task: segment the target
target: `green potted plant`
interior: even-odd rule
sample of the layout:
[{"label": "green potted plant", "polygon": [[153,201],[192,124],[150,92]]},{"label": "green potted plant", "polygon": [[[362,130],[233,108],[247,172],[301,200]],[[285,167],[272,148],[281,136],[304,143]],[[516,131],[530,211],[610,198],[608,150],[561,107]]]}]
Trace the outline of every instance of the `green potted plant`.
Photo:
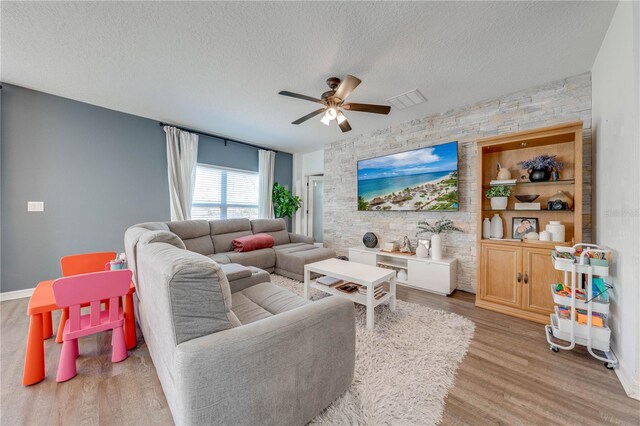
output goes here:
[{"label": "green potted plant", "polygon": [[272,200],[274,208],[275,217],[279,218],[292,217],[301,206],[301,197],[295,196],[283,186],[276,182],[275,182],[273,187],[272,196]]},{"label": "green potted plant", "polygon": [[511,190],[508,186],[502,185],[493,186],[485,192],[485,197],[491,200],[491,208],[494,210],[504,210],[507,208],[508,198],[511,194]]}]

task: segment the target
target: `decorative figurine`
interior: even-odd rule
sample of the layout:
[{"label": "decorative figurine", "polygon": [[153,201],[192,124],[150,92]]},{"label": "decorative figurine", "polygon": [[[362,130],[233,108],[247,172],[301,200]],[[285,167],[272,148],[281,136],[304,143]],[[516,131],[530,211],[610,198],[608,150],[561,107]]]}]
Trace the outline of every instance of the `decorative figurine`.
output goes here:
[{"label": "decorative figurine", "polygon": [[411,243],[408,237],[409,236],[404,236],[402,245],[400,249],[400,252],[407,253],[411,253],[412,251],[411,247]]}]

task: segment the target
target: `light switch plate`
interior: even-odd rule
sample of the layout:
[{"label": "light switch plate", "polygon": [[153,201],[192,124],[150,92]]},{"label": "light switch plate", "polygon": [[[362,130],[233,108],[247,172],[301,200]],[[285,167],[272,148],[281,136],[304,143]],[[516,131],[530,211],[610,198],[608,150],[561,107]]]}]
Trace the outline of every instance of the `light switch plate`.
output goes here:
[{"label": "light switch plate", "polygon": [[27,211],[30,212],[44,212],[44,202],[42,201],[28,201],[27,206]]}]

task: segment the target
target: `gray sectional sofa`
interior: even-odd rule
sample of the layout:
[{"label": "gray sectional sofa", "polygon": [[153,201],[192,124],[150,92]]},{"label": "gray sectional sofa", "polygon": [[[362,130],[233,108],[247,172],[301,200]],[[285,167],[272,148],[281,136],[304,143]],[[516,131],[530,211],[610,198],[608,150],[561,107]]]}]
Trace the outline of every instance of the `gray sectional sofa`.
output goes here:
[{"label": "gray sectional sofa", "polygon": [[[160,230],[169,231],[180,237],[188,250],[207,256],[221,265],[236,264],[260,269],[269,273],[273,272],[284,276],[302,281],[304,272],[304,265],[310,263],[330,258],[335,256],[335,252],[329,249],[315,246],[312,238],[297,234],[287,232],[284,219],[230,219],[228,220],[197,220],[166,222],[149,222],[136,225],[131,228],[142,228],[138,233],[148,230]],[[259,233],[265,233],[271,235],[275,241],[274,248],[256,250],[249,252],[233,252],[232,239]],[[227,267],[222,266],[226,273]]]},{"label": "gray sectional sofa", "polygon": [[[349,387],[353,378],[355,358],[355,324],[353,303],[333,296],[314,302],[309,302],[270,282],[268,271],[284,271],[295,276],[298,261],[334,254],[314,247],[303,237],[287,233],[280,221],[231,220],[226,223],[198,221],[141,224],[129,228],[125,235],[125,247],[136,287],[138,320],[176,424],[247,425],[303,425],[312,419]],[[231,241],[237,236],[247,235],[247,231],[271,233],[279,244],[274,248],[251,257],[229,251]],[[291,261],[285,254],[305,253]]]}]

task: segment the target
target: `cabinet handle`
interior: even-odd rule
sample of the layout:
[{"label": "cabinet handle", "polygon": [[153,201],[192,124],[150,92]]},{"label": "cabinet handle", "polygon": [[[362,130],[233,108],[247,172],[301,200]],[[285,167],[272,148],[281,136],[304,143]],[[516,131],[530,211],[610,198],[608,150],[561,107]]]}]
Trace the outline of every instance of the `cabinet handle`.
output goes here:
[{"label": "cabinet handle", "polygon": [[524,283],[527,284],[528,284],[528,275],[526,272],[524,275]]},{"label": "cabinet handle", "polygon": [[522,275],[519,271],[517,274],[517,282],[521,282],[522,278]]}]

